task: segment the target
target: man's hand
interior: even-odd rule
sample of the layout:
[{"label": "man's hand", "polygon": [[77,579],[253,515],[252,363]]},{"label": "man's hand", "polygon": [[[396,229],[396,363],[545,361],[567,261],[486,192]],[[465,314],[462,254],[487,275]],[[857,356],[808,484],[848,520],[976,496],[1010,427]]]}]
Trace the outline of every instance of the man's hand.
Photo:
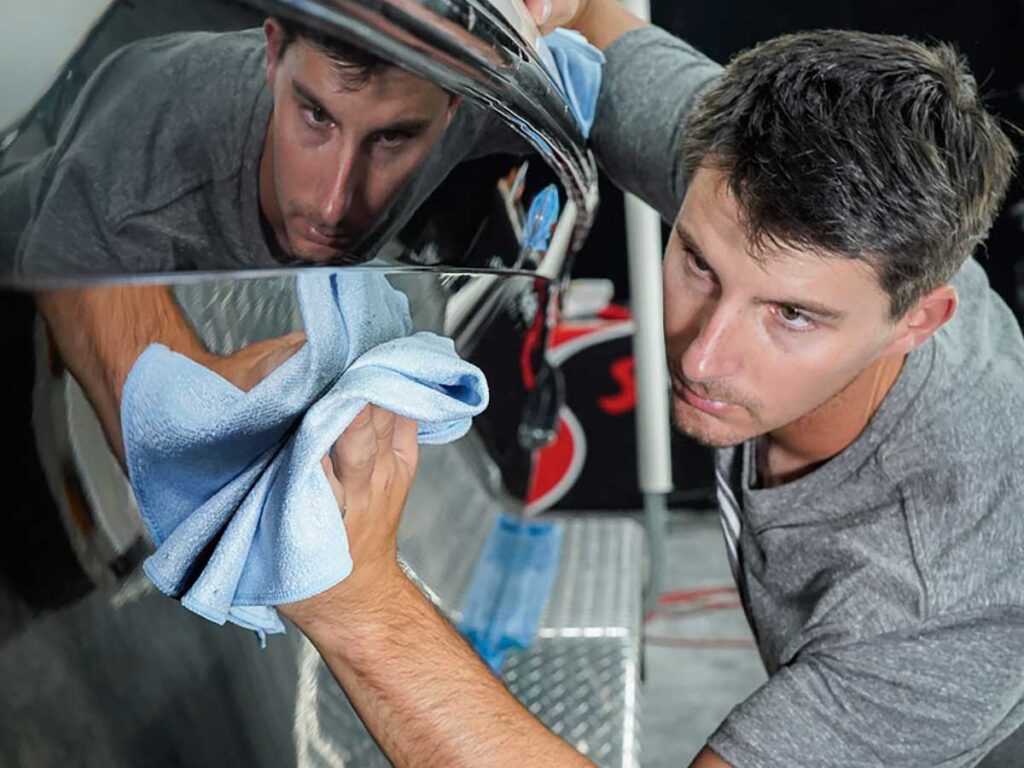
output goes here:
[{"label": "man's hand", "polygon": [[228,356],[216,356],[208,354],[197,354],[196,361],[213,371],[242,390],[247,392],[263,380],[300,349],[305,342],[306,336],[301,331],[254,343]]},{"label": "man's hand", "polygon": [[558,27],[566,27],[573,28],[574,23],[584,10],[589,0],[525,0],[526,5],[538,26],[543,32],[547,33]]},{"label": "man's hand", "polygon": [[405,577],[397,563],[397,535],[402,513],[418,462],[417,426],[415,422],[369,404],[357,416],[321,462],[344,519],[354,571],[341,583],[321,594],[304,601],[280,607],[283,613],[305,631],[315,631],[333,620],[344,623],[356,612],[365,613],[380,606],[379,598]]},{"label": "man's hand", "polygon": [[631,30],[646,25],[643,21],[624,8],[617,0],[523,0],[542,32],[547,33],[558,27],[565,27],[579,31],[595,46],[603,50],[623,34]]}]

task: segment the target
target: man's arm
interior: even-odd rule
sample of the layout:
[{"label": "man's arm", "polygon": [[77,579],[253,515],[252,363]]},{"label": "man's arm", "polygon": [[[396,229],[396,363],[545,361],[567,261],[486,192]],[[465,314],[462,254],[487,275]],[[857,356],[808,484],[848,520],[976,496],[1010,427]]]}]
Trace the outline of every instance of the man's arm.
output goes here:
[{"label": "man's arm", "polygon": [[[549,731],[510,694],[423,595],[403,574],[397,573],[375,584],[376,590],[346,581],[348,596],[330,609],[338,624],[322,624],[307,633],[376,739],[396,766],[450,767],[461,766],[590,766],[590,762]],[[363,595],[352,594],[362,588]]]},{"label": "man's arm", "polygon": [[[682,151],[687,120],[700,94],[720,73],[721,67],[682,40],[639,19],[614,0],[551,0],[553,4],[547,27],[561,23],[577,29],[605,52],[606,59],[590,141],[602,170],[620,188],[635,195],[656,209],[666,222],[674,221],[684,196],[687,182]],[[547,0],[527,0],[536,15]]]},{"label": "man's arm", "polygon": [[592,764],[542,725],[506,689],[400,569],[397,560],[397,528],[417,461],[416,424],[370,406],[355,420],[325,460],[325,471],[344,514],[354,571],[337,586],[309,600],[279,607],[313,642],[375,738],[396,766],[437,767],[480,766],[588,766]]},{"label": "man's arm", "polygon": [[168,286],[122,285],[57,290],[38,293],[36,297],[38,310],[46,322],[52,341],[63,363],[82,386],[99,417],[111,447],[123,466],[125,459],[120,417],[121,395],[129,373],[136,360],[150,344],[159,343],[206,366],[241,388],[248,390],[297,350],[305,340],[303,334],[293,334],[252,345],[231,356],[219,357],[209,353],[183,315]]}]

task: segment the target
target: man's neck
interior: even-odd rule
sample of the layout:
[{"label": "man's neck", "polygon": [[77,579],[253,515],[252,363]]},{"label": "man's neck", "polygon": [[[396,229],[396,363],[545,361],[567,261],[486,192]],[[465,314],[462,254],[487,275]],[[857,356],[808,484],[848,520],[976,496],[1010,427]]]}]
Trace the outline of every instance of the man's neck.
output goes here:
[{"label": "man's neck", "polygon": [[757,442],[757,464],[759,485],[764,488],[781,485],[803,477],[847,448],[864,430],[899,376],[906,356],[883,358],[867,368],[841,392],[805,416],[760,438]]}]

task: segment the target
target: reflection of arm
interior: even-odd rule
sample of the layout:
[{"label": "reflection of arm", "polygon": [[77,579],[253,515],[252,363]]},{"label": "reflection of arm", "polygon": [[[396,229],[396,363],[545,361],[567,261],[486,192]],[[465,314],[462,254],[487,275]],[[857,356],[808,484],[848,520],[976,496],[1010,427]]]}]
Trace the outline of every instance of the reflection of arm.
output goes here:
[{"label": "reflection of arm", "polygon": [[710,747],[704,747],[701,751],[690,765],[690,768],[731,768],[731,766],[714,752]]},{"label": "reflection of arm", "polygon": [[123,465],[125,454],[121,433],[120,406],[123,388],[134,363],[150,344],[160,344],[205,366],[245,392],[261,381],[303,345],[304,333],[294,333],[254,343],[226,356],[217,356],[208,351],[184,316],[168,285],[140,286],[111,286],[53,291],[37,294],[37,305],[49,328],[52,339],[64,363],[82,386],[99,417],[111,446]]},{"label": "reflection of arm", "polygon": [[333,605],[319,606],[319,622],[300,624],[317,648],[357,710],[395,766],[426,767],[487,766],[491,767],[548,766],[583,767],[592,764],[542,725],[506,689],[412,583],[401,572],[371,584],[360,584],[356,573],[336,588]]},{"label": "reflection of arm", "polygon": [[64,363],[83,387],[101,420],[109,441],[120,461],[124,462],[119,409],[122,390],[133,363],[150,343],[161,343],[198,361],[209,355],[183,315],[167,286],[113,286],[50,291],[37,295],[37,305],[49,328],[52,339]]}]

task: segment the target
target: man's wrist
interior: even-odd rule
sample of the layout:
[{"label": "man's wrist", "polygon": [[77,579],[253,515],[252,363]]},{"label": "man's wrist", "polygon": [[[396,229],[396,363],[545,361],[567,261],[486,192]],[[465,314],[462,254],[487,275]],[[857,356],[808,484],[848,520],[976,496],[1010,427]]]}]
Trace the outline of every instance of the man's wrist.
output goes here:
[{"label": "man's wrist", "polygon": [[376,646],[378,638],[388,635],[401,620],[402,608],[418,600],[426,600],[396,563],[373,568],[357,569],[339,584],[312,598],[282,607],[282,612],[323,652],[329,651],[349,660],[360,655],[361,649]]},{"label": "man's wrist", "polygon": [[645,22],[622,6],[618,0],[588,0],[580,5],[580,9],[567,26],[580,32],[594,45],[601,50],[607,49],[614,41],[631,30],[646,26]]}]

